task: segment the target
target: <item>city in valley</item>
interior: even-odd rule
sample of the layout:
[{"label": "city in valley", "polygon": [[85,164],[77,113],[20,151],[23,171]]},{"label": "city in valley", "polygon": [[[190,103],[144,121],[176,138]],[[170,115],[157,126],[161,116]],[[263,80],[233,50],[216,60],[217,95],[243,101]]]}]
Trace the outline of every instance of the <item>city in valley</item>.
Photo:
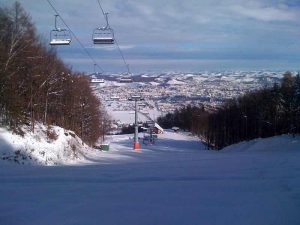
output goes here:
[{"label": "city in valley", "polygon": [[124,76],[117,74],[109,75],[91,74],[91,84],[94,91],[116,124],[130,124],[134,123],[134,102],[130,101],[130,97],[135,94],[141,95],[143,99],[138,102],[139,108],[139,121],[155,120],[159,116],[173,111],[178,108],[188,105],[202,105],[207,108],[213,108],[218,106],[227,100],[242,95],[247,92],[265,87],[270,87],[279,82],[283,75],[284,71],[226,71],[222,72],[210,72],[188,73],[182,73],[172,72],[156,74],[137,74],[130,76]]}]

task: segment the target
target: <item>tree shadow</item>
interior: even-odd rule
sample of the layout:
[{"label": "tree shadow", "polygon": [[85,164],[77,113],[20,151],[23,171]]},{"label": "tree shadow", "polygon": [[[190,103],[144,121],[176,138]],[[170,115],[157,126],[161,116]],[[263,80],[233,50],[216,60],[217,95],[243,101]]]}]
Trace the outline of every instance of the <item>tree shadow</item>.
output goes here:
[{"label": "tree shadow", "polygon": [[17,149],[9,143],[2,137],[0,137],[0,160],[12,164],[29,165],[38,164],[38,160],[34,157],[28,151],[21,148],[19,149]]}]

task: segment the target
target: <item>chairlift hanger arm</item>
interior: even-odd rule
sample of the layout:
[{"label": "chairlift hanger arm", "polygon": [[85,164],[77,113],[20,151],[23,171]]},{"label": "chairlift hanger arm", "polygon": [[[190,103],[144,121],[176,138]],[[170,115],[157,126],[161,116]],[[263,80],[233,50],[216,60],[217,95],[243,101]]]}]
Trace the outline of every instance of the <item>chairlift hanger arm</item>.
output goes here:
[{"label": "chairlift hanger arm", "polygon": [[94,74],[102,74],[102,72],[98,72],[96,69],[97,66],[100,70],[101,68],[101,66],[100,68],[98,64],[94,64]]},{"label": "chairlift hanger arm", "polygon": [[126,66],[128,74],[131,75],[130,68],[129,69],[129,64],[126,63]]},{"label": "chairlift hanger arm", "polygon": [[99,6],[101,10],[104,17],[105,19],[105,13],[101,5],[100,0],[97,0]]},{"label": "chairlift hanger arm", "polygon": [[55,17],[55,29],[58,30],[57,25],[57,17],[60,16],[56,14]]},{"label": "chairlift hanger arm", "polygon": [[110,29],[110,27],[108,21],[108,13],[105,13],[106,26],[105,29]]}]

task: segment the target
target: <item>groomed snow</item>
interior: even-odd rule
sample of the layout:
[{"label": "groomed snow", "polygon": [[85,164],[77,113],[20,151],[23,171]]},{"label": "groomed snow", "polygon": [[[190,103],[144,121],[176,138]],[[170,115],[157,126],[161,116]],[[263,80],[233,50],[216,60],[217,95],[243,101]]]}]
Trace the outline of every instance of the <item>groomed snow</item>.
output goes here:
[{"label": "groomed snow", "polygon": [[[154,225],[266,225],[299,225],[300,219],[300,137],[281,136],[268,139],[245,142],[220,152],[207,150],[196,138],[185,134],[167,132],[160,136],[154,145],[141,145],[141,150],[134,152],[132,148],[132,136],[110,136],[110,152],[89,152],[86,159],[75,166],[62,166],[48,167],[40,166],[0,165],[0,191],[1,195],[0,208],[0,224],[9,225],[29,225],[36,224],[51,225],[55,224],[70,225],[76,224],[96,225],[101,224],[110,225]],[[276,146],[275,152],[271,149]]]}]

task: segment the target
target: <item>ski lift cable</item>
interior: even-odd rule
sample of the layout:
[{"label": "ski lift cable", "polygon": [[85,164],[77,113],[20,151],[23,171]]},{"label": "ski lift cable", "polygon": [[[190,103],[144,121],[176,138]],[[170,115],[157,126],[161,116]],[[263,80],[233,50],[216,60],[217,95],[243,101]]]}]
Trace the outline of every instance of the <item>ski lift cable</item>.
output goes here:
[{"label": "ski lift cable", "polygon": [[[126,66],[127,72],[128,74],[132,74],[130,73],[129,64],[127,64],[126,60],[122,51],[118,43],[116,38],[114,36],[114,40],[120,54],[124,64]],[[99,6],[103,15],[105,20],[106,20],[107,26],[108,28],[109,26],[107,15],[108,13],[105,12],[100,2],[100,0],[97,0]]]},{"label": "ski lift cable", "polygon": [[127,70],[128,74],[132,74],[130,73],[129,64],[128,65],[125,59],[124,55],[120,47],[119,46],[118,41],[117,43],[117,39],[115,39],[115,42],[117,46],[119,52],[122,58]]},{"label": "ski lift cable", "polygon": [[56,14],[57,15],[59,16],[61,20],[71,33],[77,41],[81,47],[84,51],[89,57],[93,62],[94,65],[98,65],[97,66],[103,73],[105,71],[99,66],[96,61],[89,52],[84,46],[82,43],[75,34],[66,23],[62,17],[61,17],[59,13],[50,1],[51,0],[46,0],[51,7],[54,11]]},{"label": "ski lift cable", "polygon": [[104,11],[102,6],[100,2],[100,0],[97,0],[99,6],[103,15],[106,22],[106,27],[104,28],[109,28],[110,27],[108,21],[108,13]]},{"label": "ski lift cable", "polygon": [[104,17],[105,20],[106,18],[106,14],[103,9],[101,5],[100,0],[97,0],[99,6],[101,10]]}]

